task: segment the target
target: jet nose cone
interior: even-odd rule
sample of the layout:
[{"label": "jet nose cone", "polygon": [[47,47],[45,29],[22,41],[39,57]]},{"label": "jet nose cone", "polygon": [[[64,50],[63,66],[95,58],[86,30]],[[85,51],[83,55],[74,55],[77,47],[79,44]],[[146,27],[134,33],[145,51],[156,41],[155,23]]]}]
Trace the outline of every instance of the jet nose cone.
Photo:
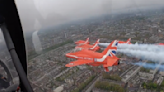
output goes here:
[{"label": "jet nose cone", "polygon": [[68,64],[66,64],[65,67],[70,67],[70,65]]},{"label": "jet nose cone", "polygon": [[65,54],[65,56],[70,56],[70,53],[66,53],[68,54]]},{"label": "jet nose cone", "polygon": [[76,56],[71,53],[67,53],[65,56],[69,58],[78,58]]},{"label": "jet nose cone", "polygon": [[66,57],[70,57],[70,53],[66,53],[68,54],[65,54]]},{"label": "jet nose cone", "polygon": [[77,44],[79,44],[79,41],[74,42]]}]

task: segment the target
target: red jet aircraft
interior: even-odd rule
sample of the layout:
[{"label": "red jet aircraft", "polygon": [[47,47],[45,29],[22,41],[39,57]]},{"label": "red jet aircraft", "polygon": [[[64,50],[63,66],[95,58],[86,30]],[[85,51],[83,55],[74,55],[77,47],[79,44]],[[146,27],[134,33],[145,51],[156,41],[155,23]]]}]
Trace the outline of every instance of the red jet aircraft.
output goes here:
[{"label": "red jet aircraft", "polygon": [[70,63],[65,65],[67,67],[72,67],[82,65],[84,64],[94,66],[98,66],[103,65],[104,68],[106,72],[110,72],[108,71],[112,70],[112,66],[114,66],[120,64],[119,60],[120,59],[115,56],[117,48],[118,41],[116,40],[115,40],[101,53],[95,52],[87,49],[83,49],[79,48],[75,49],[73,52],[69,53],[66,54],[66,57],[70,58],[74,58],[78,60],[71,62]]},{"label": "red jet aircraft", "polygon": [[131,38],[129,38],[126,42],[124,41],[120,41],[117,43],[121,44],[124,43],[131,44]]},{"label": "red jet aircraft", "polygon": [[88,49],[94,51],[96,51],[100,49],[99,45],[98,47],[99,39],[96,41],[97,42],[92,45],[86,44],[82,44],[75,47],[75,50],[77,48]]},{"label": "red jet aircraft", "polygon": [[74,43],[78,45],[83,44],[89,44],[89,38],[87,38],[86,41],[82,40],[80,40]]}]

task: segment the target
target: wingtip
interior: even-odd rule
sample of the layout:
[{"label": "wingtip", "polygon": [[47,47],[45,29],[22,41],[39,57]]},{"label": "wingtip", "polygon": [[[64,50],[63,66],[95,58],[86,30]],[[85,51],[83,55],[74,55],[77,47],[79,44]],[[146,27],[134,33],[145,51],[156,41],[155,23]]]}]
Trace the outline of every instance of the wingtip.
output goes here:
[{"label": "wingtip", "polygon": [[74,65],[74,63],[69,63],[64,66],[66,67],[73,67]]},{"label": "wingtip", "polygon": [[68,64],[66,64],[65,67],[72,67]]}]

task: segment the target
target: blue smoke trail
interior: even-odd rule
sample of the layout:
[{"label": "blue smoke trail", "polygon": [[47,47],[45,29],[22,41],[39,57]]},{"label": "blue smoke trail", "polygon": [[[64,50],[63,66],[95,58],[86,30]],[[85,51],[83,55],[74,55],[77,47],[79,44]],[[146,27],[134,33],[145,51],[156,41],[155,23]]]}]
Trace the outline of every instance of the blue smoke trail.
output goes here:
[{"label": "blue smoke trail", "polygon": [[141,66],[145,68],[154,69],[158,67],[160,71],[164,71],[164,65],[157,64],[155,63],[156,64],[150,63],[139,62],[137,63],[133,63],[131,64]]}]

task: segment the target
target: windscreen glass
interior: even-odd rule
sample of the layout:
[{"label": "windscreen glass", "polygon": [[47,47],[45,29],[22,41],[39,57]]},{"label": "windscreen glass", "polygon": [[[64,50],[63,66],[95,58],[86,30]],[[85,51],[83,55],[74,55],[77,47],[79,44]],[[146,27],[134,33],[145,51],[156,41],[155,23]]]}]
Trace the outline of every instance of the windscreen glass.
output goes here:
[{"label": "windscreen glass", "polygon": [[[107,92],[135,92],[146,91],[163,92],[164,88],[164,83],[163,79],[164,73],[163,63],[164,57],[164,37],[164,0],[25,0],[27,1],[19,0],[15,0],[23,29],[26,46],[26,51],[28,59],[28,77],[35,92]],[[91,45],[95,43],[97,39],[100,39],[99,45],[100,50],[96,48],[92,49],[88,49],[86,45],[81,48],[91,50],[86,53],[85,52],[67,55],[80,44],[89,44]],[[115,40],[119,40],[117,44]],[[98,58],[98,60],[94,59],[92,58]]]}]

